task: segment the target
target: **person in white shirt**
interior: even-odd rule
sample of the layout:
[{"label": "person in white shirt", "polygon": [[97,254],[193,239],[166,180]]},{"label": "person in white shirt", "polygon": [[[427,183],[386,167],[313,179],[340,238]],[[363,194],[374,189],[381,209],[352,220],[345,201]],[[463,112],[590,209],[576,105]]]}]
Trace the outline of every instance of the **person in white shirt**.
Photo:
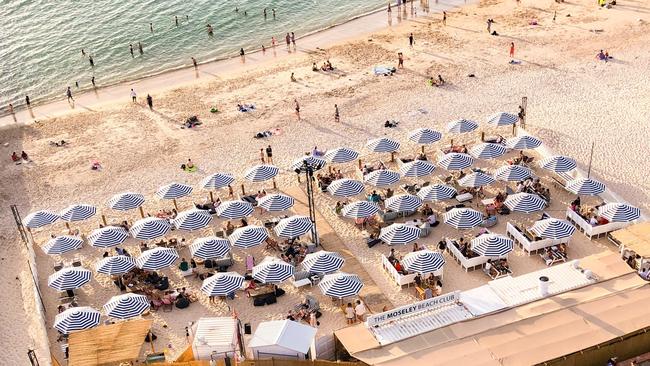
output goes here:
[{"label": "person in white shirt", "polygon": [[363,322],[364,320],[364,316],[367,310],[366,309],[365,305],[359,300],[356,301],[356,306],[354,310],[358,321]]},{"label": "person in white shirt", "polygon": [[592,216],[589,221],[590,225],[595,226],[599,225],[598,224],[598,223],[597,219],[593,216]]},{"label": "person in white shirt", "polygon": [[356,319],[354,308],[353,308],[351,303],[348,303],[346,308],[345,309],[345,315],[347,323],[348,324],[350,325],[355,323],[355,317]]}]

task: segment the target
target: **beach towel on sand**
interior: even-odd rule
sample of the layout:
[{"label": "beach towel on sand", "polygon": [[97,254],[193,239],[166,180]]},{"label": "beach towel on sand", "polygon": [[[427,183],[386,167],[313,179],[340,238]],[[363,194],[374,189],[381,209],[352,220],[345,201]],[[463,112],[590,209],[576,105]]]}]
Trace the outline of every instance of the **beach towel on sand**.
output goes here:
[{"label": "beach towel on sand", "polygon": [[378,75],[389,76],[396,72],[396,68],[394,67],[380,66],[374,66],[373,71],[374,75]]}]

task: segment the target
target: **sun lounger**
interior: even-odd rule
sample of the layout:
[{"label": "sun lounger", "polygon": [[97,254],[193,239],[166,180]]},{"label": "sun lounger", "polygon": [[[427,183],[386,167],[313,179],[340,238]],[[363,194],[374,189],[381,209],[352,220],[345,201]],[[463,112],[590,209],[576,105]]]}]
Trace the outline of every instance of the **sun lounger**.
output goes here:
[{"label": "sun lounger", "polygon": [[463,194],[458,195],[455,197],[457,201],[462,203],[463,202],[471,201],[474,198],[472,194],[468,192]]},{"label": "sun lounger", "polygon": [[373,68],[373,72],[375,76],[381,75],[386,76],[390,76],[396,72],[396,68],[394,67],[380,66],[376,66]]}]

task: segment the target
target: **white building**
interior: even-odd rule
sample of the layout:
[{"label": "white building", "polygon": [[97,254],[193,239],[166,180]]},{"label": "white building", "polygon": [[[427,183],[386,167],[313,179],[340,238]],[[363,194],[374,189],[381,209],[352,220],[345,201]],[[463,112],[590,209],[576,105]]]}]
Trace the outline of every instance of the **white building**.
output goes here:
[{"label": "white building", "polygon": [[279,320],[260,323],[255,332],[248,346],[252,351],[254,359],[277,358],[305,359],[314,347],[314,339],[317,329],[291,320]]}]

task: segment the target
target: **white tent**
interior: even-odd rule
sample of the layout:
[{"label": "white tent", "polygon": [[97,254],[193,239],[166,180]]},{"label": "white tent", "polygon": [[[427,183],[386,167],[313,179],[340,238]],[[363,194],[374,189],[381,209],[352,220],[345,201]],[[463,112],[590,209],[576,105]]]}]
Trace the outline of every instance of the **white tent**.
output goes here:
[{"label": "white tent", "polygon": [[233,358],[238,349],[237,332],[237,320],[231,317],[212,317],[208,318],[200,318],[197,322],[192,345],[193,353],[196,360],[210,360],[212,354],[216,360],[227,357]]},{"label": "white tent", "polygon": [[312,347],[317,329],[291,320],[279,320],[273,321],[263,322],[259,324],[251,340],[248,344],[252,351],[254,359],[275,358],[305,359],[311,347]]}]

